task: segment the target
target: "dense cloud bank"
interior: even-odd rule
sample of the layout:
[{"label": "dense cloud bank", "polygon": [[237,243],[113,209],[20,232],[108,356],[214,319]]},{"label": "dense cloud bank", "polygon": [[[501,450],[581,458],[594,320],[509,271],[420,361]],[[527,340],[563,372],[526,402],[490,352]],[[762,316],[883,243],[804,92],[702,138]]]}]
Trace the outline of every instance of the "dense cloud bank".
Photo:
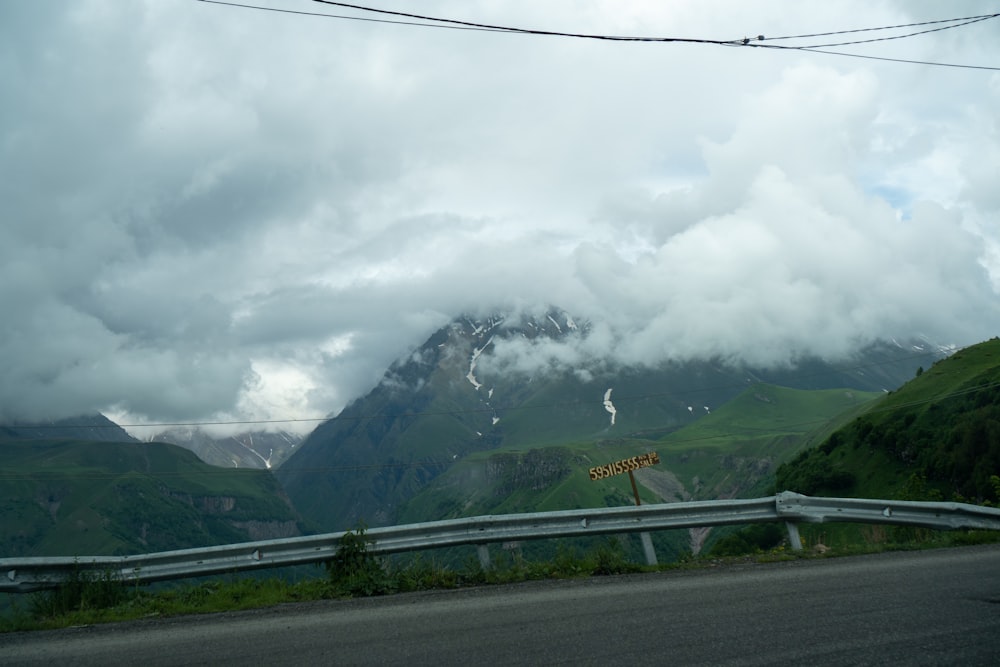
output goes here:
[{"label": "dense cloud bank", "polygon": [[[967,344],[990,337],[1000,329],[1000,72],[897,64],[803,53],[670,44],[617,44],[413,28],[254,11],[209,4],[83,0],[73,3],[6,3],[0,11],[0,309],[0,418],[50,418],[103,409],[129,421],[291,418],[329,414],[372,385],[389,363],[459,313],[554,304],[593,324],[592,338],[573,350],[523,349],[522,366],[543,358],[583,365],[592,355],[634,365],[710,355],[779,364],[807,353],[836,358],[875,338],[919,334],[944,343]],[[579,32],[734,37],[762,29],[776,35],[884,25],[987,12],[982,3],[851,2],[805,8],[794,2],[724,3],[707,14],[700,3],[595,3],[582,13],[574,2],[438,2],[421,5],[429,13]],[[874,55],[974,64],[1000,63],[1000,22],[866,47]],[[271,6],[318,11],[317,3],[274,1]]]}]

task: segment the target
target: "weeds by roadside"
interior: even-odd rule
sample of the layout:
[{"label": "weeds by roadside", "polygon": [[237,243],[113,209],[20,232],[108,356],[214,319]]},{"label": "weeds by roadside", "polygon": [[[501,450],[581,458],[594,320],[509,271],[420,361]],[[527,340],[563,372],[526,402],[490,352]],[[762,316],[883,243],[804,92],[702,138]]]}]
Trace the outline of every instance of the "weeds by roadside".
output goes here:
[{"label": "weeds by roadside", "polygon": [[58,588],[35,595],[30,600],[30,612],[32,616],[45,618],[62,616],[77,611],[83,612],[108,608],[121,604],[127,598],[127,588],[115,573],[108,571],[91,574],[76,568],[70,574],[69,578]]},{"label": "weeds by roadside", "polygon": [[[243,610],[311,600],[367,596],[558,578],[573,578],[678,569],[717,567],[735,563],[765,563],[796,559],[854,555],[892,550],[956,546],[1000,541],[1000,533],[988,531],[962,531],[915,536],[901,532],[882,542],[830,548],[818,541],[801,552],[791,552],[783,543],[768,549],[749,549],[743,553],[688,555],[675,563],[651,567],[629,562],[621,542],[612,536],[584,555],[562,546],[552,560],[529,562],[515,552],[503,555],[488,568],[483,568],[476,557],[470,557],[461,568],[448,568],[417,556],[400,566],[368,552],[364,527],[345,533],[336,556],[324,565],[327,576],[292,582],[276,577],[265,579],[231,576],[154,591],[121,581],[110,575],[88,576],[79,571],[61,588],[31,595],[25,608],[18,601],[0,619],[0,632],[46,629],[158,617]],[[913,537],[922,537],[921,541],[905,541]]]}]

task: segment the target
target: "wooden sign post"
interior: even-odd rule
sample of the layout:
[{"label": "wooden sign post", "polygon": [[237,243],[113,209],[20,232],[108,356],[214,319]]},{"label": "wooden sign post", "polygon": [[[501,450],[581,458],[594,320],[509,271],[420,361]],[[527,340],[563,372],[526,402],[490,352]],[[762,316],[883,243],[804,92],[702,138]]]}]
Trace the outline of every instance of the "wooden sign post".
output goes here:
[{"label": "wooden sign post", "polygon": [[651,452],[644,454],[624,459],[600,466],[589,468],[589,478],[593,481],[628,472],[637,507],[641,502],[634,477],[633,471],[643,467],[647,467],[661,463],[657,452]]},{"label": "wooden sign post", "polygon": [[[612,463],[589,468],[590,480],[595,481],[619,474],[628,473],[635,500],[637,506],[641,505],[640,498],[633,472],[640,468],[660,464],[659,454],[653,451],[642,455],[616,461]],[[641,532],[640,536],[648,563],[655,566],[657,562],[649,532]]]},{"label": "wooden sign post", "polygon": [[629,470],[628,473],[636,504],[637,506],[641,506],[641,501],[639,495],[633,472],[632,470]]}]

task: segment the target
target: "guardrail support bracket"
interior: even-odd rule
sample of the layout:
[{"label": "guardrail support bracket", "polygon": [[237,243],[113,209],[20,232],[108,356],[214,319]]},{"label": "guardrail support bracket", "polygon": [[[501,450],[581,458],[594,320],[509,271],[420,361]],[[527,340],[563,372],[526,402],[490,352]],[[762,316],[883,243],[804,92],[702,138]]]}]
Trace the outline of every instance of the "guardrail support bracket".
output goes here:
[{"label": "guardrail support bracket", "polygon": [[786,522],[786,528],[788,533],[790,546],[795,551],[802,551],[803,548],[797,524],[793,522]]},{"label": "guardrail support bracket", "polygon": [[640,533],[640,537],[646,559],[647,565],[654,566],[658,564],[657,558],[654,547],[652,543],[650,533],[645,531]]},{"label": "guardrail support bracket", "polygon": [[487,544],[479,544],[477,547],[477,551],[480,564],[483,569],[486,570],[490,569],[491,563],[489,552]]}]

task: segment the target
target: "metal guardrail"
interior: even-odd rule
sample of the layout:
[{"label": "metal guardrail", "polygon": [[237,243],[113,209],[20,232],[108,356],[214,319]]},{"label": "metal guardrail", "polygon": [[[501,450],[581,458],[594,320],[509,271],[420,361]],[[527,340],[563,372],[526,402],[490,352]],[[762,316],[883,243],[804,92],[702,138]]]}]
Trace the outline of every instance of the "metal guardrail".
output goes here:
[{"label": "metal guardrail", "polygon": [[955,502],[929,502],[839,498],[816,498],[790,492],[782,492],[775,497],[778,513],[790,521],[812,523],[836,522],[889,524],[922,527],[944,530],[963,529],[978,529],[995,530],[1000,529],[1000,509]]},{"label": "metal guardrail", "polygon": [[[801,548],[796,523],[836,521],[913,525],[947,530],[965,528],[1000,530],[1000,509],[956,503],[933,503],[862,499],[816,498],[785,492],[759,499],[701,501],[625,507],[482,516],[371,529],[366,532],[370,553],[381,555],[459,545],[479,545],[480,560],[488,565],[488,543],[753,523],[786,522],[793,548]],[[141,583],[322,562],[332,559],[345,532],[272,540],[127,556],[0,558],[0,592],[23,593],[56,587],[74,572],[110,577],[127,582]]]}]

